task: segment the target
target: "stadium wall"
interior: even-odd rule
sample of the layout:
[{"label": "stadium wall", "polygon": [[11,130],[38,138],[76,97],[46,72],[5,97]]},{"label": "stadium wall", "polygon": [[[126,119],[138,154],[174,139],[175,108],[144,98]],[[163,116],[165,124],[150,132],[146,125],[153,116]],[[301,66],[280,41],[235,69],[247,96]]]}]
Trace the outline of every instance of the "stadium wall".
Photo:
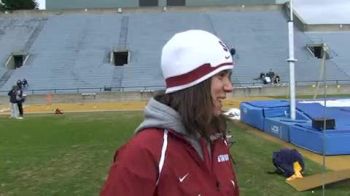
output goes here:
[{"label": "stadium wall", "polygon": [[69,0],[46,0],[46,8],[47,10],[66,9],[74,9],[95,8],[105,8],[134,7],[138,7],[139,4],[139,0],[97,0],[99,1],[93,0],[73,0],[75,1]]},{"label": "stadium wall", "polygon": [[186,2],[186,6],[217,6],[236,5],[268,5],[275,4],[275,0],[232,0],[234,1],[230,0],[187,0]]},{"label": "stadium wall", "polygon": [[[151,2],[148,4],[156,4],[160,7],[167,6],[175,3],[176,4],[181,5],[184,1],[185,6],[216,6],[239,5],[262,5],[283,4],[288,0],[171,0],[173,1],[165,0],[97,0],[99,1],[93,0],[46,0],[46,9],[50,10],[63,9],[69,9],[102,8],[117,8],[136,7],[140,7],[140,4],[147,4],[147,2]],[[140,3],[144,1],[146,3]]]}]

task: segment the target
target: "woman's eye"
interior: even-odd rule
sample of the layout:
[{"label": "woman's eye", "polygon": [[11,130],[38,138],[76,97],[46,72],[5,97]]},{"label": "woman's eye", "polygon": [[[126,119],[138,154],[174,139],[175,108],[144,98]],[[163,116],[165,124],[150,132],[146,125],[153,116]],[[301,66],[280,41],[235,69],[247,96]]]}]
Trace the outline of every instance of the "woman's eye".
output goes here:
[{"label": "woman's eye", "polygon": [[222,78],[223,78],[227,76],[227,72],[221,72],[220,74],[219,72],[219,77]]}]

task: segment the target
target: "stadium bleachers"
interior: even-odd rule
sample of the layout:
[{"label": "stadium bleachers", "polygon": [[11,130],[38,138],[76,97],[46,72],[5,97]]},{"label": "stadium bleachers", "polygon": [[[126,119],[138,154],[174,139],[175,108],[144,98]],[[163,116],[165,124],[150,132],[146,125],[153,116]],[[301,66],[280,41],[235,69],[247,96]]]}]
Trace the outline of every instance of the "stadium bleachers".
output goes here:
[{"label": "stadium bleachers", "polygon": [[306,34],[313,42],[318,43],[322,42],[327,43],[328,46],[330,50],[330,54],[331,60],[330,64],[330,69],[334,69],[334,67],[336,67],[344,72],[348,75],[350,75],[350,60],[347,56],[350,44],[350,32],[347,32],[342,31],[338,32],[306,32]]},{"label": "stadium bleachers", "polygon": [[[0,18],[0,61],[3,66],[0,66],[0,91],[7,91],[19,79],[27,78],[31,89],[97,88],[106,87],[121,88],[126,89],[131,86],[133,90],[140,90],[146,87],[158,89],[164,86],[159,65],[162,46],[174,33],[188,29],[202,29],[215,33],[220,37],[230,46],[236,48],[235,60],[237,65],[232,76],[233,82],[242,84],[259,83],[256,79],[261,72],[266,72],[271,69],[280,76],[282,81],[289,81],[288,52],[288,37],[287,20],[282,9],[276,5],[277,9],[239,11],[226,9],[217,9],[202,11],[173,11],[169,12],[153,11],[118,14],[112,11],[90,12],[57,12],[42,14],[10,14]],[[335,57],[327,63],[327,78],[333,80],[350,80],[350,69],[347,65],[350,59],[346,54],[350,44],[341,43],[340,40],[349,40],[350,34],[346,32],[337,33],[310,33],[299,31],[296,27],[295,32],[295,53],[298,60],[296,64],[296,81],[313,81],[319,79],[319,68],[320,60],[312,56],[306,49],[306,44],[312,43],[321,38],[330,44]],[[11,53],[21,51],[30,55],[25,65],[15,70],[8,70],[5,65]],[[130,55],[128,64],[124,66],[114,66],[110,61],[110,53],[115,50],[127,49]]]}]

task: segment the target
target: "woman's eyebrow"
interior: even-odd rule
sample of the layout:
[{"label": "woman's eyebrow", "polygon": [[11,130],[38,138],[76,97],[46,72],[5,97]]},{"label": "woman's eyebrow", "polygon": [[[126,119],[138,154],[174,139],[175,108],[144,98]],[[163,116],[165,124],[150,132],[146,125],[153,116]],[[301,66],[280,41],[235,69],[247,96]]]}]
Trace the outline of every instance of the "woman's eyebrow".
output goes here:
[{"label": "woman's eyebrow", "polygon": [[230,78],[232,74],[232,71],[230,70],[224,70],[218,73],[223,73],[228,75]]}]

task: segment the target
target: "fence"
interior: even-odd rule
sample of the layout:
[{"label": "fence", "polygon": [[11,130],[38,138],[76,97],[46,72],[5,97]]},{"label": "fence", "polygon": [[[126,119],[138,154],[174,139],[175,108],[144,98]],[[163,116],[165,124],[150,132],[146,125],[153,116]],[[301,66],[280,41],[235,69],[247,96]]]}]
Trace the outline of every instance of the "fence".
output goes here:
[{"label": "fence", "polygon": [[[32,89],[29,87],[23,91],[28,95],[36,95],[59,94],[72,94],[93,93],[116,92],[138,92],[142,94],[145,93],[160,91],[166,88],[163,86],[139,86],[111,87],[103,86],[105,87],[93,88],[73,88],[51,89]],[[289,86],[289,83],[286,81],[282,81],[278,84],[262,84],[262,82],[252,82],[234,83],[235,90],[239,90],[250,89],[250,90],[257,89],[257,90],[262,89],[277,89],[277,87],[281,87],[285,88]],[[323,85],[323,81],[296,81],[295,86],[298,87],[309,87],[309,86],[314,88],[319,85],[320,89]],[[350,85],[350,80],[327,80],[326,83],[329,86],[333,86],[339,89],[340,88],[345,85]],[[5,91],[0,91],[0,95],[6,95],[10,89]]]}]

